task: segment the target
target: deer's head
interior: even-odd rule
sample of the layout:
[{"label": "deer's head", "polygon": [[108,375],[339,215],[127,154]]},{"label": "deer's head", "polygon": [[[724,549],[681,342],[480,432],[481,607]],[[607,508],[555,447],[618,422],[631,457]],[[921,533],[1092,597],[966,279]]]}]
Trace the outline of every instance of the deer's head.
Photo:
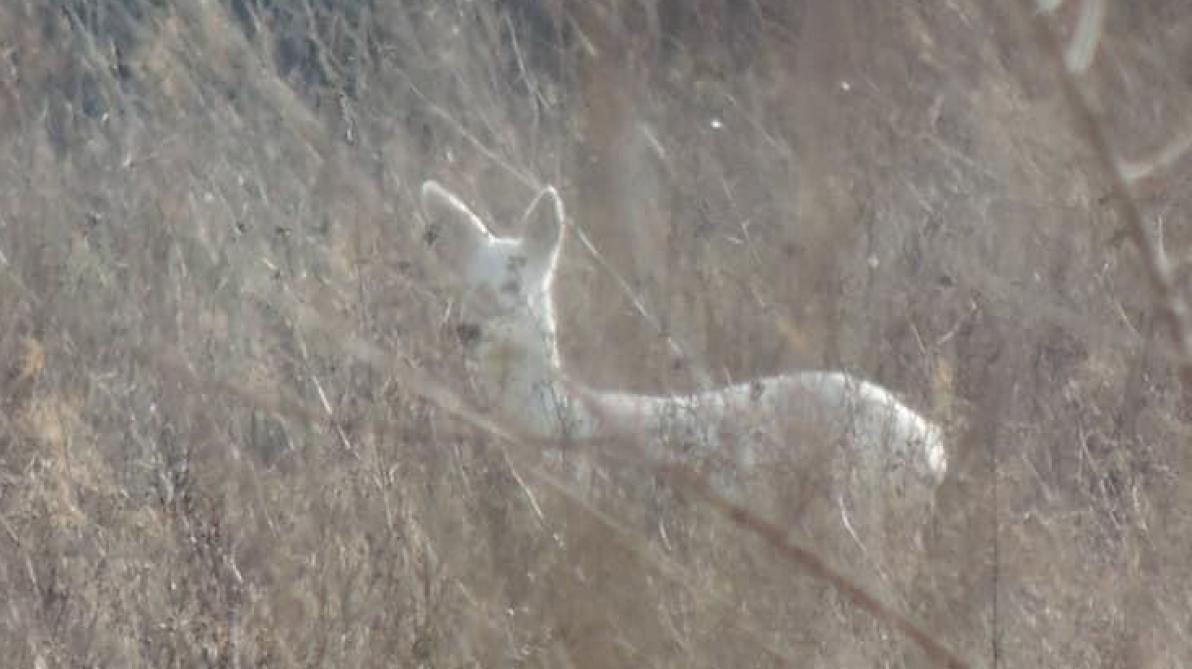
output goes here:
[{"label": "deer's head", "polygon": [[526,411],[525,403],[539,398],[527,396],[541,393],[540,385],[557,374],[559,366],[552,289],[562,239],[564,214],[562,202],[554,188],[548,187],[539,192],[521,218],[521,237],[498,237],[467,205],[437,182],[427,181],[421,188],[421,202],[427,225],[423,235],[437,259],[444,265],[460,292],[454,303],[458,309],[457,331],[469,353],[469,358],[494,401],[513,411]]}]

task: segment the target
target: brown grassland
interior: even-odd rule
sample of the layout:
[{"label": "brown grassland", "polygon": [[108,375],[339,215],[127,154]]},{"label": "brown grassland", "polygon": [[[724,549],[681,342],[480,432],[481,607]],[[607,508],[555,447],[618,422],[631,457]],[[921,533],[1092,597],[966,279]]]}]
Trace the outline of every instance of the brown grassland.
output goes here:
[{"label": "brown grassland", "polygon": [[[0,5],[0,666],[13,667],[928,667],[1174,667],[1192,665],[1192,468],[1192,339],[1185,307],[1192,260],[1192,5],[1178,0],[888,2],[879,0],[7,0]],[[557,292],[562,350],[570,373],[598,387],[672,393],[801,368],[840,368],[877,381],[947,428],[950,465],[929,520],[870,543],[843,533],[810,435],[792,435],[792,458],[759,476],[771,492],[729,509],[690,469],[660,469],[633,457],[598,457],[594,474],[575,477],[574,446],[511,436],[478,397],[452,324],[451,280],[427,256],[417,192],[431,178],[450,186],[506,234],[538,188],[557,185],[570,215]]]}]

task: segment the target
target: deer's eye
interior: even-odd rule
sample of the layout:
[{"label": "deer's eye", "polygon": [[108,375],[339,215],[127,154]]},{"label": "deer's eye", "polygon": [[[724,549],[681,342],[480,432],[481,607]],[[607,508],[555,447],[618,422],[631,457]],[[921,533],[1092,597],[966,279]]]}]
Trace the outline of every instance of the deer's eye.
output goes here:
[{"label": "deer's eye", "polygon": [[436,241],[440,238],[441,233],[437,225],[430,225],[424,231],[422,237],[424,243],[428,246],[434,246]]},{"label": "deer's eye", "polygon": [[472,346],[478,342],[482,334],[482,329],[480,325],[473,323],[461,323],[456,326],[456,335],[460,342],[466,346]]}]

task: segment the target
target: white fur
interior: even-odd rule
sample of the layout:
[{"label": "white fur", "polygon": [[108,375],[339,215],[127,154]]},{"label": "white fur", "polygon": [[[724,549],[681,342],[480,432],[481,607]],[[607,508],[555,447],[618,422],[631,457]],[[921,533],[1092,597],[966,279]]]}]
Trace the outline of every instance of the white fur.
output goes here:
[{"label": "white fur", "polygon": [[[563,234],[564,208],[556,191],[549,187],[540,192],[523,216],[523,237],[496,237],[466,205],[436,182],[426,181],[421,190],[422,206],[430,227],[427,236],[440,259],[456,272],[463,283],[463,312],[476,319],[471,336],[476,377],[501,418],[529,435],[549,439],[589,439],[632,433],[654,448],[677,440],[708,451],[747,472],[757,465],[762,442],[796,450],[802,446],[792,426],[815,425],[819,434],[840,437],[845,445],[841,452],[855,481],[874,493],[891,485],[900,490],[907,484],[931,490],[945,475],[947,462],[942,431],[878,385],[835,371],[797,372],[688,395],[644,395],[596,390],[569,378],[561,368],[552,290]],[[724,439],[728,427],[739,438]],[[652,457],[669,458],[666,452],[654,452]],[[898,479],[874,481],[873,476]]]}]

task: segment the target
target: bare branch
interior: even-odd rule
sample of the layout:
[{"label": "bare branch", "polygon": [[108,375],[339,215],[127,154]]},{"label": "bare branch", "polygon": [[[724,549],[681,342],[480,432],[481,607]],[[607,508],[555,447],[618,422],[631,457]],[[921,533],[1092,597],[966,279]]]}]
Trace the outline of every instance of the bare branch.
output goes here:
[{"label": "bare branch", "polygon": [[1085,0],[1076,29],[1065,54],[1065,64],[1070,72],[1074,74],[1082,74],[1090,67],[1095,57],[1100,38],[1103,32],[1105,18],[1107,13],[1107,5],[1106,0]]},{"label": "bare branch", "polygon": [[1032,3],[1028,0],[1019,0],[1018,8],[1023,19],[1034,28],[1035,37],[1046,56],[1046,61],[1060,85],[1061,91],[1072,112],[1078,129],[1088,142],[1099,167],[1109,179],[1113,206],[1129,228],[1131,235],[1142,254],[1148,280],[1170,329],[1170,335],[1179,352],[1179,370],[1185,384],[1192,387],[1192,319],[1186,301],[1177,286],[1172,266],[1158,241],[1148,228],[1108,136],[1108,131],[1083,92],[1073,72],[1068,69],[1060,40],[1045,18],[1032,16]]}]

